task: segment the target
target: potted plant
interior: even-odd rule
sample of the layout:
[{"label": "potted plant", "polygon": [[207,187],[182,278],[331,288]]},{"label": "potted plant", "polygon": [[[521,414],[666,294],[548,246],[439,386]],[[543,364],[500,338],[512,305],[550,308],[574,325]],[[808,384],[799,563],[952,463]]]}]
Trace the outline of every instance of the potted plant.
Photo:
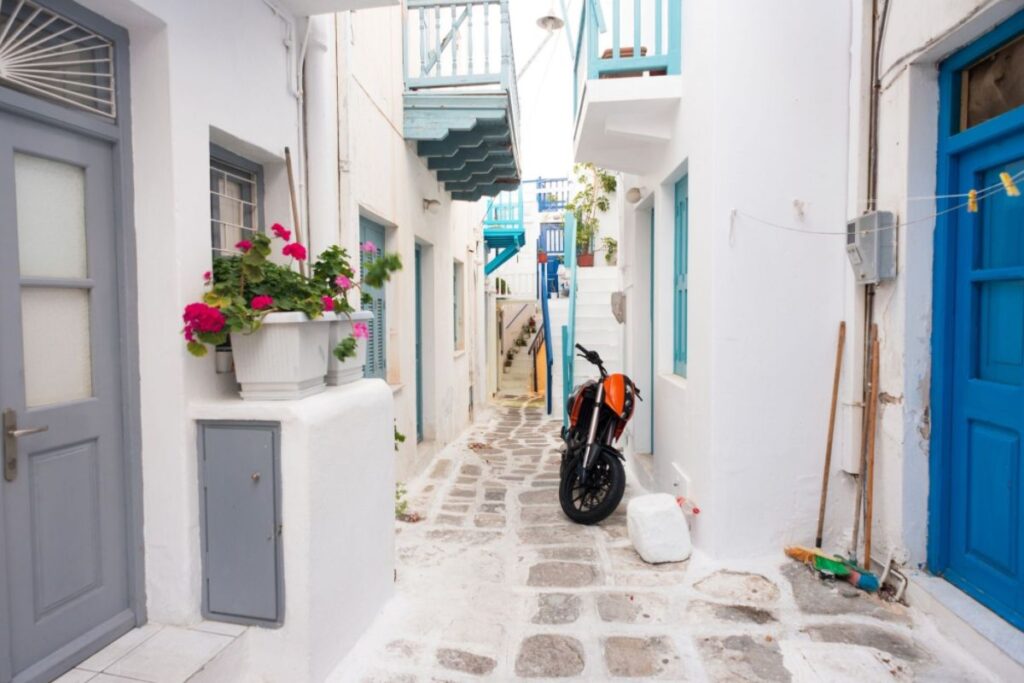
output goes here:
[{"label": "potted plant", "polygon": [[576,165],[574,169],[576,173],[579,189],[570,202],[566,203],[566,208],[573,212],[576,222],[577,265],[581,267],[590,267],[594,265],[593,242],[599,230],[599,214],[607,212],[610,207],[610,195],[616,191],[617,181],[614,175],[589,163]]},{"label": "potted plant", "polygon": [[[356,356],[358,347],[355,331],[332,348],[330,344],[330,319],[323,314],[337,310],[347,313],[353,312],[339,284],[325,282],[327,272],[348,265],[344,252],[335,246],[327,250],[316,263],[311,277],[292,269],[296,262],[304,262],[307,254],[304,245],[291,241],[291,231],[276,223],[272,228],[275,238],[286,242],[280,253],[291,260],[285,265],[270,261],[272,239],[263,233],[237,243],[240,254],[215,260],[213,270],[206,275],[207,290],[201,300],[185,307],[183,332],[189,352],[197,356],[206,356],[209,346],[217,346],[230,339],[236,375],[243,399],[286,400],[302,398],[324,390],[330,355],[342,361]],[[369,270],[384,279],[401,266],[398,255],[385,255]]]},{"label": "potted plant", "polygon": [[610,237],[603,237],[602,242],[604,246],[604,252],[605,250],[604,258],[607,265],[612,266],[617,265],[617,240]]},{"label": "potted plant", "polygon": [[[355,309],[351,304],[349,294],[362,290],[363,283],[378,288],[390,279],[391,274],[402,267],[398,255],[378,254],[376,246],[371,242],[364,242],[359,248],[366,256],[362,282],[353,281],[354,271],[349,260],[348,251],[336,245],[322,252],[313,266],[312,278],[328,292],[324,298],[325,316],[330,322],[329,342],[333,351],[328,360],[327,384],[333,386],[345,384],[361,378],[366,357],[366,347],[369,340],[369,324],[373,319],[372,312]],[[362,292],[358,299],[364,303],[368,302],[370,296]]]}]

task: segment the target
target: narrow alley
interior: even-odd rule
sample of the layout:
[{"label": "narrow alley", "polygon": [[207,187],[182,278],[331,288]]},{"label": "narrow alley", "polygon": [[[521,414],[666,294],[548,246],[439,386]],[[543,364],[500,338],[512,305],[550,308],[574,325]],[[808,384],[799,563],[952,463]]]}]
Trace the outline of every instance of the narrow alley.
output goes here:
[{"label": "narrow alley", "polygon": [[738,681],[875,680],[991,681],[962,651],[902,606],[883,602],[845,585],[827,587],[803,567],[781,556],[720,567],[698,553],[688,562],[657,565],[644,564],[629,543],[626,525],[627,499],[642,492],[631,484],[618,511],[598,527],[581,527],[568,522],[557,505],[559,422],[546,420],[537,402],[509,399],[443,453],[428,472],[409,484],[409,511],[423,515],[419,523],[397,522],[397,596],[350,656],[338,680],[371,683],[572,678],[589,681],[631,679]]}]

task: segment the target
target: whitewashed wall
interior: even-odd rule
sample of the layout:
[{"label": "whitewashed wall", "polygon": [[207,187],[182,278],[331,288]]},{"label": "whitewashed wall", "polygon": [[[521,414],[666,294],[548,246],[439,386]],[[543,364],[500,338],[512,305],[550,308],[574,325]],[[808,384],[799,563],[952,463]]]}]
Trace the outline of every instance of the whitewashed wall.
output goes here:
[{"label": "whitewashed wall", "polygon": [[[191,623],[200,619],[200,570],[196,433],[190,411],[195,405],[236,396],[230,375],[215,375],[213,358],[195,359],[186,353],[180,334],[182,307],[202,294],[202,273],[211,267],[209,147],[212,142],[264,165],[266,221],[293,225],[283,155],[285,146],[292,148],[303,214],[308,210],[313,236],[303,236],[315,251],[338,240],[356,254],[359,211],[394,226],[387,249],[401,252],[406,268],[389,287],[391,368],[398,427],[410,437],[396,461],[399,478],[421,467],[435,447],[451,439],[468,421],[473,354],[482,351],[471,331],[481,329],[473,313],[481,285],[473,275],[476,239],[472,212],[464,205],[453,205],[402,136],[401,12],[396,8],[317,18],[309,29],[306,88],[310,107],[310,183],[306,179],[297,62],[307,25],[269,0],[221,0],[205,3],[170,0],[82,0],[82,4],[129,30],[131,46],[133,173],[137,254],[146,594],[149,619],[164,623]],[[425,364],[428,387],[427,448],[416,446],[413,299],[413,244],[418,239],[428,248],[426,263],[436,265],[427,279]],[[452,329],[452,258],[466,262],[467,350],[455,353]],[[443,205],[437,215],[422,212],[423,198],[439,199]]]},{"label": "whitewashed wall", "polygon": [[[850,9],[849,2],[772,4],[684,3],[682,97],[672,139],[659,168],[634,182],[648,194],[637,206],[640,211],[656,210],[655,259],[654,426],[655,478],[661,488],[693,497],[705,512],[694,526],[697,543],[718,556],[747,556],[777,551],[783,543],[804,538],[812,531],[825,428],[835,329],[843,313],[844,253],[840,243],[776,232],[760,224],[730,218],[734,209],[777,223],[842,228],[845,219],[847,100],[844,88],[849,71]],[[683,175],[689,175],[689,274],[688,369],[686,379],[672,373],[673,184]],[[636,292],[634,325],[642,325],[649,265],[636,262],[638,255],[650,256],[636,209],[629,207],[623,267],[627,286]],[[642,377],[649,362],[649,342],[633,330],[628,340],[632,370]],[[645,426],[633,431],[640,447]],[[803,202],[802,217],[793,201]]]},{"label": "whitewashed wall", "polygon": [[[908,201],[907,197],[935,195],[938,103],[938,63],[1024,7],[1022,0],[907,0],[893,3],[881,56],[882,93],[879,114],[879,152],[878,209],[893,211],[903,221],[918,221],[898,231],[898,279],[878,287],[875,309],[882,345],[880,388],[884,399],[880,406],[875,479],[875,555],[883,560],[890,555],[917,566],[926,560],[930,426],[933,222],[921,219],[936,213],[934,202]],[[856,61],[851,90],[862,99],[851,112],[851,154],[848,215],[857,215],[864,209],[867,147],[866,80],[869,11],[859,17],[861,58]],[[861,364],[862,303],[847,267],[846,318],[852,322],[854,344],[847,355],[847,364]],[[859,450],[860,410],[846,409],[842,457],[844,468],[855,471]],[[840,474],[837,501],[843,501],[840,520],[830,515],[830,528],[843,540],[848,535],[852,506],[852,484]],[[848,405],[861,400],[861,374],[849,373],[843,393]]]},{"label": "whitewashed wall", "polygon": [[[404,479],[421,470],[439,448],[454,439],[468,423],[473,359],[484,352],[467,321],[466,349],[456,352],[453,333],[452,283],[454,258],[465,263],[464,313],[474,311],[473,302],[482,297],[482,280],[472,289],[481,212],[477,204],[454,202],[403,135],[402,10],[398,7],[337,14],[334,28],[339,56],[338,90],[343,106],[340,112],[342,185],[341,242],[354,248],[358,240],[360,214],[388,226],[387,250],[400,252],[405,267],[388,286],[388,381],[394,387],[398,428],[408,437],[399,452],[398,477]],[[414,249],[418,243],[422,250],[423,280],[423,339],[425,442],[416,445],[416,401]],[[424,198],[442,202],[435,213],[423,210]]]}]

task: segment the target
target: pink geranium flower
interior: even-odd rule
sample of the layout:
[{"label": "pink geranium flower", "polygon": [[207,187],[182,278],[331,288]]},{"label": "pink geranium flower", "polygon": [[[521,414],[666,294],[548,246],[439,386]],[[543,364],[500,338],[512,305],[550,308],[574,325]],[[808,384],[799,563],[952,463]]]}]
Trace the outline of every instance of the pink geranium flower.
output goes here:
[{"label": "pink geranium flower", "polygon": [[234,246],[238,249],[243,252],[248,252],[253,246],[251,240],[241,240]]},{"label": "pink geranium flower", "polygon": [[352,284],[351,279],[344,275],[339,275],[335,280],[336,286],[343,290],[351,288]]},{"label": "pink geranium flower", "polygon": [[212,272],[210,271],[206,271],[203,275],[204,282],[208,284],[211,281],[212,277]]},{"label": "pink geranium flower", "polygon": [[262,310],[272,307],[274,302],[272,297],[267,295],[258,295],[252,299],[251,304],[252,309],[257,310]]},{"label": "pink geranium flower", "polygon": [[187,305],[182,317],[185,323],[183,331],[186,341],[194,341],[196,333],[207,333],[216,334],[224,328],[226,321],[222,312],[218,309],[201,302],[197,302]]},{"label": "pink geranium flower", "polygon": [[360,245],[360,250],[366,253],[375,253],[377,249],[376,245],[370,241],[366,241]]},{"label": "pink geranium flower", "polygon": [[333,311],[335,306],[334,301],[331,297],[327,296],[323,296],[322,300],[324,311]]},{"label": "pink geranium flower", "polygon": [[285,241],[289,241],[291,237],[291,231],[287,229],[279,223],[275,223],[271,228],[272,232],[279,238]]},{"label": "pink geranium flower", "polygon": [[366,323],[358,322],[353,324],[353,336],[357,338],[369,339],[369,329]]},{"label": "pink geranium flower", "polygon": [[307,255],[307,250],[302,244],[295,242],[297,243],[292,243],[285,246],[282,251],[283,255],[292,257],[297,260],[305,260]]}]

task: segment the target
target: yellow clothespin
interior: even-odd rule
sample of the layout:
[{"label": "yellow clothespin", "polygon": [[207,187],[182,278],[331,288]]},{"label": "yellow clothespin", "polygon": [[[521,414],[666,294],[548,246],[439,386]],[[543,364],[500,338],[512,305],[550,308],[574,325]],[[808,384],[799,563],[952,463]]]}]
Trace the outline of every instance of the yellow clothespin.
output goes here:
[{"label": "yellow clothespin", "polygon": [[1000,179],[1002,182],[1008,196],[1013,197],[1019,197],[1021,193],[1010,174],[1004,171],[1005,172],[1000,173]]},{"label": "yellow clothespin", "polygon": [[971,189],[968,194],[967,212],[972,213],[978,213],[978,203],[977,190]]}]

